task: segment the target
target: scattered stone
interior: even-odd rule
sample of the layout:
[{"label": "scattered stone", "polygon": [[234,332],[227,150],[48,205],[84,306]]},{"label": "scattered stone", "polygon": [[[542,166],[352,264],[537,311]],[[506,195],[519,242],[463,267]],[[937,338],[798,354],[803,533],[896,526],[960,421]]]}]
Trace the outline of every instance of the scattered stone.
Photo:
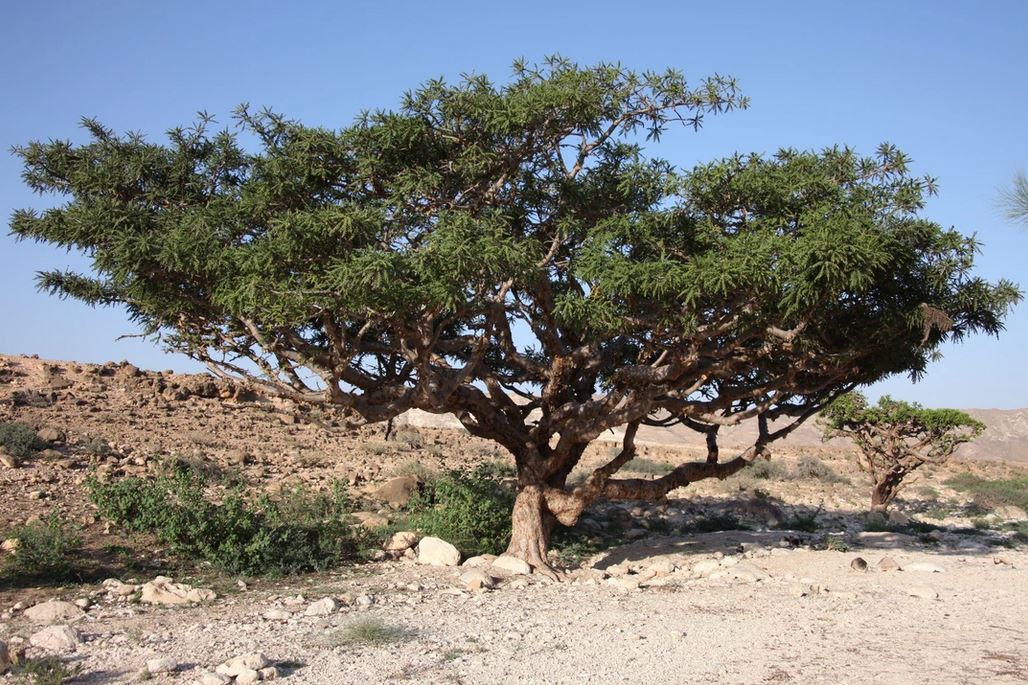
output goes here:
[{"label": "scattered stone", "polygon": [[226,454],[226,461],[229,465],[238,466],[243,466],[252,462],[252,456],[245,451],[240,449],[231,449]]},{"label": "scattered stone", "polygon": [[512,556],[504,554],[496,558],[490,566],[490,570],[497,571],[510,575],[530,575],[532,571],[530,566],[527,562]]},{"label": "scattered stone", "polygon": [[152,581],[141,585],[141,601],[148,603],[168,605],[173,605],[191,603],[200,603],[216,599],[216,593],[210,589],[196,588],[184,583],[174,583],[172,579],[164,576],[158,576]]},{"label": "scattered stone", "polygon": [[471,568],[460,575],[460,581],[468,592],[483,589],[491,589],[495,587],[495,580],[486,572],[479,568]]},{"label": "scattered stone", "polygon": [[993,564],[998,565],[1002,564],[1005,565],[1012,565],[1011,560],[1006,556],[1001,555],[993,557]]},{"label": "scattered stone", "polygon": [[438,566],[457,566],[460,562],[460,552],[455,546],[439,538],[430,536],[421,539],[417,546],[418,563]]},{"label": "scattered stone", "polygon": [[102,586],[103,587],[116,596],[130,596],[139,590],[139,586],[132,584],[123,583],[120,579],[111,578],[103,581]]},{"label": "scattered stone", "polygon": [[279,672],[276,666],[270,666],[265,668],[257,670],[261,680],[274,680],[278,678]]},{"label": "scattered stone", "polygon": [[53,625],[31,635],[28,642],[34,647],[52,652],[65,652],[75,650],[83,641],[81,634],[77,630],[66,625]]},{"label": "scattered stone", "polygon": [[886,556],[881,559],[878,563],[879,570],[886,572],[891,571],[898,571],[902,570],[900,566],[892,557]]},{"label": "scattered stone", "polygon": [[663,557],[652,561],[648,566],[648,568],[658,574],[663,575],[672,574],[677,568],[677,566],[671,558]]},{"label": "scattered stone", "polygon": [[329,615],[336,612],[339,608],[339,603],[333,598],[329,597],[325,597],[310,604],[304,612],[304,616],[322,616]]},{"label": "scattered stone", "polygon": [[146,662],[146,671],[151,674],[170,673],[176,671],[179,666],[178,662],[168,656],[151,659]]},{"label": "scattered stone", "polygon": [[378,488],[374,495],[377,499],[397,508],[405,506],[409,501],[411,496],[419,488],[419,482],[417,478],[413,476],[400,476],[391,479]]},{"label": "scattered stone", "polygon": [[253,671],[255,676],[258,670],[271,666],[271,661],[262,653],[256,652],[238,656],[228,660],[216,667],[216,673],[227,676],[237,678],[243,671]]},{"label": "scattered stone", "polygon": [[720,567],[719,560],[709,559],[707,560],[702,560],[693,565],[692,569],[695,574],[702,576],[708,575],[716,570]]},{"label": "scattered stone", "polygon": [[16,552],[20,544],[20,540],[17,538],[6,538],[0,545],[0,550],[3,550],[4,552],[12,554]]},{"label": "scattered stone", "polygon": [[51,427],[46,427],[37,432],[38,437],[44,442],[51,443],[64,442],[66,438],[64,432]]},{"label": "scattered stone", "polygon": [[852,559],[850,566],[855,571],[863,572],[867,571],[868,567],[866,560],[859,556]]},{"label": "scattered stone", "polygon": [[923,598],[924,599],[935,600],[939,598],[938,593],[932,588],[924,586],[916,586],[908,589],[908,594],[913,597]]},{"label": "scattered stone", "polygon": [[393,534],[384,545],[383,549],[389,551],[402,552],[416,545],[421,537],[418,533],[411,531],[403,531]]},{"label": "scattered stone", "polygon": [[932,573],[940,573],[944,571],[944,569],[938,565],[926,562],[916,562],[906,565],[904,568],[905,571]]},{"label": "scattered stone", "polygon": [[58,600],[51,600],[36,605],[26,610],[24,614],[32,623],[51,625],[61,623],[65,623],[79,619],[85,616],[84,610],[69,602]]},{"label": "scattered stone", "polygon": [[239,671],[235,678],[235,683],[238,685],[253,685],[261,680],[260,673],[254,669],[245,668]]},{"label": "scattered stone", "polygon": [[14,469],[18,468],[18,463],[17,459],[13,456],[1,450],[0,451],[0,462],[5,468],[10,469]]},{"label": "scattered stone", "polygon": [[277,621],[284,621],[289,619],[293,616],[290,612],[280,609],[273,609],[266,610],[261,616],[266,620]]},{"label": "scattered stone", "polygon": [[91,600],[87,598],[79,598],[74,600],[73,604],[77,607],[83,610],[87,610],[92,604]]},{"label": "scattered stone", "polygon": [[487,554],[471,557],[464,561],[461,566],[469,568],[485,568],[490,566],[494,562],[497,557],[495,555]]}]

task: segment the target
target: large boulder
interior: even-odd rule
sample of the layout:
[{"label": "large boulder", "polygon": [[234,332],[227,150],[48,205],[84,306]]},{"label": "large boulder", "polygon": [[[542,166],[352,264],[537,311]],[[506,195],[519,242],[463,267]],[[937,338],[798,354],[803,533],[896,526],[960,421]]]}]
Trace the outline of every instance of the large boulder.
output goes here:
[{"label": "large boulder", "polygon": [[84,642],[81,635],[77,630],[66,625],[52,625],[30,636],[29,641],[32,646],[50,652],[66,652],[74,650]]},{"label": "large boulder", "polygon": [[528,575],[532,572],[531,567],[528,563],[518,558],[508,555],[501,555],[494,560],[490,567],[491,571],[497,572],[501,575]]},{"label": "large boulder", "polygon": [[33,606],[24,612],[25,617],[34,623],[50,625],[70,622],[84,617],[85,613],[82,609],[69,602],[58,600],[50,600]]},{"label": "large boulder", "polygon": [[392,535],[388,541],[387,540],[383,547],[384,551],[402,552],[416,545],[421,537],[418,533],[411,531],[401,531]]},{"label": "large boulder", "polygon": [[267,667],[271,666],[271,661],[262,653],[256,652],[238,656],[228,660],[217,666],[215,670],[217,674],[234,678],[247,671],[258,671]]},{"label": "large boulder", "polygon": [[418,562],[424,564],[439,566],[459,566],[461,556],[459,550],[453,545],[437,537],[426,537],[421,539],[417,546]]}]

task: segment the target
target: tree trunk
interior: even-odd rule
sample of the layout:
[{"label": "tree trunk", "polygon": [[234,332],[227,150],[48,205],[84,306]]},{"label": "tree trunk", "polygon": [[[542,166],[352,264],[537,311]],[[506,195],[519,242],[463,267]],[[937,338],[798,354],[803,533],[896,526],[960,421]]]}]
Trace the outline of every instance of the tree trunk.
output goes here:
[{"label": "tree trunk", "polygon": [[515,500],[512,516],[512,536],[506,554],[522,559],[532,566],[535,572],[555,577],[556,575],[547,560],[550,536],[557,521],[547,508],[543,492],[543,485],[524,485],[520,490]]},{"label": "tree trunk", "polygon": [[905,472],[900,471],[890,470],[880,481],[875,484],[872,490],[871,506],[873,511],[877,511],[884,512],[894,499]]}]

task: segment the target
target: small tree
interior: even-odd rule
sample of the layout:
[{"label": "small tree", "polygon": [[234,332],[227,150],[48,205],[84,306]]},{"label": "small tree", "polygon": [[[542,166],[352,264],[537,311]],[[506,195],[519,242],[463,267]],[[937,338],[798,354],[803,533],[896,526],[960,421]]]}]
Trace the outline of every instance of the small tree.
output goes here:
[{"label": "small tree", "polygon": [[824,410],[818,420],[826,438],[844,436],[854,440],[860,451],[859,465],[870,477],[872,485],[871,504],[873,510],[884,510],[892,503],[907,476],[925,464],[941,464],[949,458],[960,444],[971,441],[980,435],[986,426],[962,411],[951,409],[927,409],[919,405],[893,400],[888,395],[881,398],[876,406],[870,406],[860,393],[853,392],[840,397]]},{"label": "small tree", "polygon": [[1008,219],[1012,221],[1028,225],[1028,179],[1023,172],[1019,172],[1015,177],[1011,188],[1003,192],[1001,198],[1001,204]]},{"label": "small tree", "polygon": [[[680,121],[698,128],[703,116],[747,105],[732,79],[714,76],[691,88],[678,71],[638,74],[608,63],[586,69],[555,57],[539,68],[518,63],[507,86],[474,75],[453,86],[436,80],[405,96],[400,110],[369,113],[341,131],[307,127],[274,114],[241,108],[236,115],[249,146],[232,129],[210,134],[207,115],[192,129],[173,129],[165,146],[84,121],[93,140],[83,145],[57,140],[19,147],[29,186],[69,200],[47,212],[18,211],[10,224],[15,235],[82,250],[92,258],[95,276],[56,271],[40,275],[41,288],[93,304],[122,304],[147,333],[207,365],[215,374],[242,379],[278,395],[338,409],[352,424],[385,421],[411,409],[454,414],[472,434],[500,443],[516,460],[518,487],[509,552],[545,572],[550,533],[557,522],[569,526],[596,499],[654,499],[698,479],[731,476],[840,393],[897,372],[921,373],[941,342],[977,332],[997,333],[1019,290],[1006,280],[993,285],[970,274],[977,242],[916,215],[934,184],[909,174],[907,157],[888,144],[868,158],[847,149],[736,156],[680,172],[665,161],[644,156],[641,145]],[[708,460],[683,464],[653,481],[613,477],[632,458],[638,427],[680,422],[707,435]],[[618,427],[624,428],[623,450],[575,487],[567,479],[592,441]],[[718,459],[717,429],[754,418],[760,428],[753,446],[732,460]]]}]

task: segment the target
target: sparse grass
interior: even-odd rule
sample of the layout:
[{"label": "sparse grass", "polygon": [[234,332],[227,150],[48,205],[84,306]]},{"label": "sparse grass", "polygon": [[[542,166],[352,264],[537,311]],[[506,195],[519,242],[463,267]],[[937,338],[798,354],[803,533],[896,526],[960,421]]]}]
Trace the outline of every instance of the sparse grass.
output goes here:
[{"label": "sparse grass", "polygon": [[776,461],[772,461],[763,459],[758,459],[748,466],[744,473],[756,479],[775,480],[788,480],[792,474],[784,465]]},{"label": "sparse grass", "polygon": [[421,482],[427,482],[438,475],[437,471],[427,466],[417,459],[411,459],[398,466],[390,472],[394,477],[407,476],[411,476],[416,478]]},{"label": "sparse grass", "polygon": [[32,685],[60,685],[76,675],[80,670],[80,666],[70,667],[59,658],[55,656],[47,656],[27,660],[23,663],[14,667],[13,672],[16,678]]},{"label": "sparse grass", "polygon": [[35,431],[29,426],[21,422],[6,422],[0,424],[0,446],[10,455],[16,458],[25,459],[30,457],[36,452],[45,448],[47,444],[39,438]]},{"label": "sparse grass", "polygon": [[73,557],[81,547],[81,540],[76,530],[58,513],[54,512],[47,517],[15,528],[8,536],[18,540],[18,548],[4,563],[5,574],[51,582],[68,580],[77,576]]},{"label": "sparse grass", "polygon": [[850,550],[850,545],[840,536],[829,536],[826,541],[825,548],[830,551],[847,552]]},{"label": "sparse grass", "polygon": [[410,640],[417,634],[407,627],[389,624],[378,618],[367,618],[355,621],[328,636],[329,642],[334,646],[350,646],[367,647],[380,646]]},{"label": "sparse grass", "polygon": [[707,515],[699,519],[687,527],[687,532],[694,533],[703,533],[733,530],[750,530],[753,528],[734,515],[725,513],[726,514],[717,514]]},{"label": "sparse grass", "polygon": [[792,475],[794,479],[804,479],[815,480],[826,483],[849,483],[848,479],[841,476],[828,464],[823,460],[813,456],[805,455],[797,461],[792,470]]},{"label": "sparse grass", "polygon": [[626,471],[649,475],[663,475],[668,473],[676,467],[673,464],[663,461],[652,460],[647,458],[634,458],[624,467]]},{"label": "sparse grass", "polygon": [[1019,476],[1006,479],[986,479],[970,473],[963,473],[946,480],[945,484],[953,489],[970,494],[976,503],[986,508],[993,509],[1003,506],[1013,506],[1028,512],[1028,476]]},{"label": "sparse grass", "polygon": [[937,501],[940,496],[939,490],[933,486],[923,485],[913,488],[917,495],[929,501]]}]

